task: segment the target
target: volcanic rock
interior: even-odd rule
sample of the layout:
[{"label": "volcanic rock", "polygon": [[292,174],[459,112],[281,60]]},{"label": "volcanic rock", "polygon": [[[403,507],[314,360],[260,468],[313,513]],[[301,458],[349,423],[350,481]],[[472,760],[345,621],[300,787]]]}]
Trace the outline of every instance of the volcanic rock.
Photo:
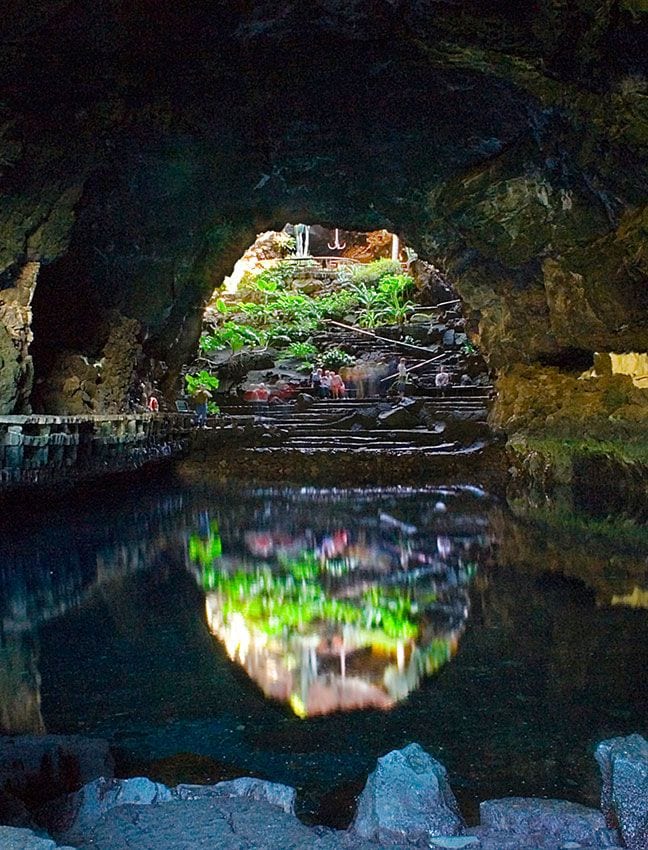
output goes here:
[{"label": "volcanic rock", "polygon": [[551,839],[561,842],[577,842],[588,846],[606,848],[614,844],[615,835],[606,826],[605,820],[601,812],[581,805],[561,800],[513,797],[486,801],[480,804],[480,818],[482,827],[489,831],[509,833],[530,838],[537,835],[539,843]]},{"label": "volcanic rock", "polygon": [[378,760],[377,767],[369,777],[358,801],[358,808],[351,828],[354,833],[364,838],[389,844],[406,843],[427,847],[430,836],[439,835],[456,835],[463,831],[464,825],[454,796],[447,781],[445,768],[417,744],[411,744],[402,749],[393,751]]},{"label": "volcanic rock", "polygon": [[595,756],[601,770],[602,778],[601,806],[609,826],[618,826],[627,847],[631,850],[644,850],[648,845],[648,742],[638,734],[605,740],[598,745]]}]

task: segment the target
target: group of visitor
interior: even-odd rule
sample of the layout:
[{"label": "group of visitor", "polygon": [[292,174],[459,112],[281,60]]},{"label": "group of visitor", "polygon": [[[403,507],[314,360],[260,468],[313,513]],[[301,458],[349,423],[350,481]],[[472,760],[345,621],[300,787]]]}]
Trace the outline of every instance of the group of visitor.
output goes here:
[{"label": "group of visitor", "polygon": [[332,370],[324,370],[321,368],[315,368],[311,374],[311,385],[316,396],[322,399],[338,399],[345,398],[347,394],[346,385],[341,375]]}]

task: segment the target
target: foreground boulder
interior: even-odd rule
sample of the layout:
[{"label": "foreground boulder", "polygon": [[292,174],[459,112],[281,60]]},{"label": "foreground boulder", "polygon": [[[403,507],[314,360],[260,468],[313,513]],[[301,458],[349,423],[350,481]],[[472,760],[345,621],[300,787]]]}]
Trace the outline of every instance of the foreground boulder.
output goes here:
[{"label": "foreground boulder", "polygon": [[296,793],[293,787],[249,777],[207,785],[196,785],[182,784],[173,789],[143,777],[128,779],[98,779],[86,785],[78,792],[52,803],[41,812],[40,822],[53,834],[66,841],[75,844],[88,839],[97,825],[109,811],[125,806],[145,807],[177,801],[188,802],[218,798],[243,798],[252,802],[263,804],[263,809],[271,805],[270,812],[279,810],[294,817]]},{"label": "foreground boulder", "polygon": [[589,847],[609,848],[616,843],[616,831],[607,828],[605,820],[601,812],[581,805],[561,800],[511,797],[502,799],[485,801],[480,804],[480,815],[481,829],[486,831],[524,837],[533,840],[537,837],[538,846],[545,846],[548,842],[572,843]]},{"label": "foreground boulder", "polygon": [[0,847],[3,850],[74,850],[70,847],[63,847],[56,845],[54,841],[48,838],[41,837],[29,829],[22,829],[4,826],[0,826]]},{"label": "foreground boulder", "polygon": [[357,812],[350,830],[359,836],[386,844],[411,844],[427,847],[430,836],[454,836],[464,831],[464,825],[455,798],[447,781],[445,768],[417,744],[411,744],[402,749],[393,751],[378,760],[377,767],[369,777],[359,799]]},{"label": "foreground boulder", "polygon": [[[102,818],[91,836],[79,845],[80,850],[199,850],[298,850],[379,850],[378,846],[353,835],[321,827],[311,828],[273,806],[253,800],[212,797],[146,807],[124,806],[113,809]],[[411,850],[411,846],[401,845],[402,850]]]},{"label": "foreground boulder", "polygon": [[178,785],[173,792],[176,798],[182,800],[191,800],[209,797],[239,797],[267,803],[280,809],[287,814],[295,815],[296,790],[292,787],[249,777],[243,777],[229,781],[225,781],[212,785]]},{"label": "foreground boulder", "polygon": [[144,806],[172,800],[174,796],[168,787],[160,783],[156,783],[143,777],[128,779],[110,779],[100,778],[84,786],[80,791],[50,805],[42,814],[41,820],[53,834],[68,842],[76,844],[89,834],[103,815],[111,809],[129,804]]},{"label": "foreground boulder", "polygon": [[628,850],[646,850],[648,846],[648,742],[638,734],[605,740],[598,745],[595,756],[601,770],[602,778],[601,806],[609,826],[618,826]]}]

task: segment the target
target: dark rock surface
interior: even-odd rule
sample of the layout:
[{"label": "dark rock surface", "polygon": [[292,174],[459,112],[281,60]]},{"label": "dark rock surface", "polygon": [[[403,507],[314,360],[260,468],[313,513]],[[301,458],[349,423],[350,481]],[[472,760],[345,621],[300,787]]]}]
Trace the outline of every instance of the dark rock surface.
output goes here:
[{"label": "dark rock surface", "polygon": [[287,814],[295,815],[296,792],[294,788],[279,783],[275,783],[249,777],[242,777],[234,780],[221,782],[211,786],[191,785],[178,785],[173,792],[175,797],[182,800],[188,800],[206,797],[234,797],[254,800],[272,805],[280,809]]},{"label": "dark rock surface", "polygon": [[346,850],[380,850],[378,845],[354,838],[346,834],[323,828],[309,828],[295,818],[266,803],[242,799],[220,799],[211,798],[147,807],[126,806],[111,810],[80,846],[84,850],[195,850],[199,848],[225,850]]},{"label": "dark rock surface", "polygon": [[85,785],[80,791],[52,803],[39,813],[39,819],[51,833],[68,842],[76,844],[88,835],[102,816],[113,808],[127,805],[148,806],[154,803],[168,802],[173,799],[172,792],[166,786],[143,777],[127,779],[97,779]]},{"label": "dark rock surface", "polygon": [[[504,2],[390,3],[220,3],[212,7],[162,2],[153,16],[143,5],[44,2],[12,5],[5,16],[0,65],[12,69],[3,99],[0,153],[5,184],[0,220],[0,291],[13,289],[29,263],[35,274],[33,354],[37,377],[47,377],[51,355],[74,350],[94,359],[106,343],[105,322],[112,310],[139,324],[145,353],[179,368],[195,350],[204,300],[259,230],[291,220],[320,221],[360,229],[392,228],[426,260],[442,259],[494,368],[556,356],[575,346],[590,351],[648,349],[645,252],[647,173],[646,6],[638,2],[558,4],[543,0],[520,8]],[[2,410],[22,406],[31,381],[24,343],[16,338],[21,356],[2,392]],[[119,390],[126,358],[116,363],[114,388]]]},{"label": "dark rock surface", "polygon": [[379,413],[378,420],[379,427],[394,429],[407,429],[416,427],[419,423],[418,419],[414,413],[409,411],[406,406],[400,405],[392,409]]},{"label": "dark rock surface", "polygon": [[614,845],[616,836],[613,830],[609,830],[601,812],[581,805],[560,800],[512,797],[482,802],[480,806],[480,821],[482,829],[489,832],[509,833],[542,843],[550,841],[575,843],[588,846],[605,848]]},{"label": "dark rock surface", "polygon": [[357,811],[350,830],[360,837],[389,844],[402,843],[427,847],[429,835],[454,835],[463,831],[464,825],[456,801],[448,783],[445,768],[418,745],[413,743],[403,749],[394,751],[379,759],[376,769],[370,776],[359,798]]},{"label": "dark rock surface", "polygon": [[38,834],[28,829],[0,826],[0,847],[3,850],[73,850],[73,848],[57,844],[51,839]]},{"label": "dark rock surface", "polygon": [[629,850],[644,850],[648,845],[648,742],[638,734],[612,739],[601,742],[596,750],[595,756],[601,770],[602,782],[601,807],[610,826],[618,826],[624,841]]},{"label": "dark rock surface", "polygon": [[[469,850],[618,850],[622,838],[599,811],[562,800],[514,797],[485,801],[480,808],[480,825],[466,829],[442,765],[415,743],[381,757],[359,797],[356,817],[347,831],[302,824],[295,816],[295,790],[287,786],[248,777],[207,785],[179,785],[173,789],[141,777],[127,780],[95,780],[76,793],[51,804],[41,812],[48,833],[83,850],[191,850],[197,848],[235,850],[397,850],[414,847]],[[630,760],[634,795],[620,816],[628,850],[645,850],[646,844],[637,826],[645,812],[640,780],[637,794],[637,755],[643,767],[645,741],[636,734],[627,738],[603,742],[596,757],[605,765],[613,765],[611,792],[614,806],[620,798],[614,792],[615,767],[625,779],[625,761]],[[48,834],[0,827],[1,850],[54,850]],[[609,816],[614,819],[618,813],[615,807]]]}]

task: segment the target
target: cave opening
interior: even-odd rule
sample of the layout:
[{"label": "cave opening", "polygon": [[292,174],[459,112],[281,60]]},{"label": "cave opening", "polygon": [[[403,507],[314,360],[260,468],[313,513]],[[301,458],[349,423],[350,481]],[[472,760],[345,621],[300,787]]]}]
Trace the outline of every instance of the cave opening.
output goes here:
[{"label": "cave opening", "polygon": [[425,387],[489,386],[488,369],[469,334],[461,299],[441,270],[419,257],[416,251],[387,229],[360,231],[316,224],[287,224],[281,229],[260,233],[214,290],[204,313],[198,356],[185,375],[189,396],[213,391],[223,399],[233,396],[278,403],[292,399],[304,391],[315,397],[356,398],[423,394]]}]

